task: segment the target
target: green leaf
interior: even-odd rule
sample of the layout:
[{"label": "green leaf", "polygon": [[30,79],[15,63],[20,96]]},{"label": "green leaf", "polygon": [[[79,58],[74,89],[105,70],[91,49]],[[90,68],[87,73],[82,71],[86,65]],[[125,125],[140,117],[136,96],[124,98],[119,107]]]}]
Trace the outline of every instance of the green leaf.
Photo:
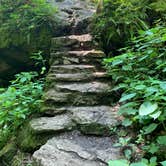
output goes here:
[{"label": "green leaf", "polygon": [[152,132],[157,128],[158,124],[153,123],[148,126],[146,126],[142,129],[144,130],[144,134],[148,134]]},{"label": "green leaf", "polygon": [[166,166],[166,161],[160,162],[162,164],[162,166]]},{"label": "green leaf", "polygon": [[[134,163],[129,166],[148,166],[148,165],[142,162],[137,162],[139,163]],[[120,166],[120,165],[119,164],[119,166]]]},{"label": "green leaf", "polygon": [[157,139],[158,144],[165,145],[166,145],[166,136],[159,136]]},{"label": "green leaf", "polygon": [[124,114],[131,115],[135,115],[138,111],[138,110],[131,108],[125,108],[121,107],[118,112],[120,116],[121,115],[123,114],[124,116]]},{"label": "green leaf", "polygon": [[158,104],[157,103],[145,102],[140,106],[139,111],[139,115],[142,116],[148,115],[154,112],[154,110],[155,112],[158,107]]},{"label": "green leaf", "polygon": [[135,89],[138,90],[142,90],[146,88],[146,86],[144,85],[139,85],[135,86]]},{"label": "green leaf", "polygon": [[151,157],[150,160],[150,165],[148,166],[157,166],[157,157]]},{"label": "green leaf", "polygon": [[152,114],[150,114],[150,118],[151,116],[154,120],[158,118],[158,116],[159,118],[162,112],[160,111],[158,111]]},{"label": "green leaf", "polygon": [[109,161],[108,165],[109,163],[109,166],[129,166],[129,162],[126,160],[116,160],[112,161],[113,160]]},{"label": "green leaf", "polygon": [[126,127],[131,126],[132,122],[130,119],[125,119],[124,121],[123,119],[122,125]]},{"label": "green leaf", "polygon": [[119,101],[119,102],[123,102],[127,100],[131,99],[136,96],[136,93],[132,93],[130,94],[129,94],[122,96],[120,100]]},{"label": "green leaf", "polygon": [[112,62],[113,67],[114,66],[118,65],[124,62],[122,61],[124,60],[118,59]]},{"label": "green leaf", "polygon": [[148,152],[150,152],[152,154],[156,153],[159,149],[159,146],[155,145],[157,144],[152,143],[149,147]]}]

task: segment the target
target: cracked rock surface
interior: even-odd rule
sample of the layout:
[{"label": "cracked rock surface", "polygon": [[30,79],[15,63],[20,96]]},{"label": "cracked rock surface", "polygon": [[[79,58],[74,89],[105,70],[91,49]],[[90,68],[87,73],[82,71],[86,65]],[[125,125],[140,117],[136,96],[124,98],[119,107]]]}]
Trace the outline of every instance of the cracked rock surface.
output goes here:
[{"label": "cracked rock surface", "polygon": [[118,148],[113,148],[111,144],[115,141],[114,138],[106,137],[102,137],[102,138],[91,136],[93,137],[89,137],[82,135],[78,132],[73,131],[75,132],[69,133],[67,133],[51,139],[43,146],[37,151],[34,153],[33,157],[36,162],[41,166],[107,166],[107,162],[111,159],[117,159],[117,156],[121,157],[121,155]]}]

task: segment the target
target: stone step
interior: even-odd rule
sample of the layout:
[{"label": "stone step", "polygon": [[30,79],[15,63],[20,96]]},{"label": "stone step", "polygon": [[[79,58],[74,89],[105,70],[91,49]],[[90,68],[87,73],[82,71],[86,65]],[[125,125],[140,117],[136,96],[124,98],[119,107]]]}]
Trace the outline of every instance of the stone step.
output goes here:
[{"label": "stone step", "polygon": [[115,100],[115,96],[114,95],[110,93],[111,89],[111,87],[108,83],[104,83],[95,81],[88,83],[75,83],[77,82],[71,83],[67,83],[69,84],[63,83],[54,83],[50,84],[50,88],[51,87],[46,93],[45,91],[44,99],[45,105],[63,105],[61,104],[70,105],[97,105],[101,104],[108,105]]},{"label": "stone step", "polygon": [[64,74],[64,73],[66,74],[71,73],[69,74],[74,73],[78,73],[85,72],[83,73],[95,72],[97,70],[95,66],[91,65],[54,65],[56,66],[51,66],[49,72],[49,73]]},{"label": "stone step", "polygon": [[104,104],[105,105],[111,105],[109,104],[115,101],[115,97],[111,94],[106,92],[98,93],[90,93],[74,92],[75,91],[67,92],[58,92],[55,90],[49,90],[44,96],[44,104],[46,107],[46,109],[49,105],[49,108],[55,105],[56,106],[67,106],[72,105],[79,106],[83,105],[84,106],[91,105],[91,106]]},{"label": "stone step", "polygon": [[96,94],[101,93],[107,93],[111,91],[111,85],[108,83],[101,82],[95,81],[92,82],[84,83],[57,83],[55,87],[54,87],[57,91],[62,92],[71,92],[86,93],[92,93]]},{"label": "stone step", "polygon": [[42,166],[105,166],[109,165],[107,164],[109,160],[113,160],[123,158],[123,157],[119,148],[112,147],[114,146],[112,145],[116,142],[116,138],[104,137],[100,138],[100,137],[91,136],[91,137],[81,135],[79,132],[75,132],[63,134],[59,136],[53,137],[52,139],[48,140],[46,144],[44,145],[38,150],[33,154],[33,158],[37,165]]},{"label": "stone step", "polygon": [[83,35],[75,35],[59,37],[56,37],[52,39],[51,50],[51,52],[54,52],[64,50],[68,51],[69,50],[86,50],[84,49],[88,50],[94,48],[98,47],[97,46],[96,42],[92,40],[92,36],[89,34],[85,34]]},{"label": "stone step", "polygon": [[80,130],[81,132],[85,134],[96,135],[110,135],[111,133],[111,129],[119,124],[118,116],[117,115],[117,111],[118,110],[113,107],[107,106],[99,106],[91,107],[93,106],[79,107],[75,107],[69,106],[71,107],[66,107],[62,108],[67,112],[64,112],[65,114],[56,115],[55,117],[43,117],[34,119],[30,121],[29,125],[32,131],[37,134],[44,133],[56,133],[60,131],[66,131],[74,129]]},{"label": "stone step", "polygon": [[47,81],[52,82],[52,81],[61,82],[77,82],[88,81],[92,81],[96,79],[103,79],[108,78],[107,73],[103,72],[96,72],[94,73],[84,73],[68,74],[48,74],[47,79]]},{"label": "stone step", "polygon": [[51,65],[65,65],[78,64],[76,65],[81,64],[91,64],[95,65],[96,64],[100,64],[101,67],[101,64],[102,60],[105,56],[104,52],[103,52],[99,50],[90,50],[88,51],[77,51],[61,52],[51,53],[50,64]]},{"label": "stone step", "polygon": [[65,131],[73,129],[74,125],[74,124],[69,116],[65,114],[61,115],[60,115],[53,117],[43,117],[31,120],[29,124],[30,128],[32,132],[37,134],[44,133],[48,133],[64,131],[65,129]]}]

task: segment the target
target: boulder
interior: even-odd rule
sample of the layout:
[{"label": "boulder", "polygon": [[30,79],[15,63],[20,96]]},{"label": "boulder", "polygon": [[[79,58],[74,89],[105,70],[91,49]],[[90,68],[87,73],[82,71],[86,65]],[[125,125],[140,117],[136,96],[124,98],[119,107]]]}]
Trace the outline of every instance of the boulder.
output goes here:
[{"label": "boulder", "polygon": [[[56,6],[58,9],[58,15],[57,13],[60,23],[60,27],[57,28],[57,33],[61,34],[62,37],[62,35],[71,34],[81,34],[86,33],[90,30],[89,26],[92,19],[92,17],[95,12],[95,8],[93,3],[89,0],[83,0],[85,1],[79,0],[49,0],[49,2]],[[59,33],[58,31],[59,29]]]}]

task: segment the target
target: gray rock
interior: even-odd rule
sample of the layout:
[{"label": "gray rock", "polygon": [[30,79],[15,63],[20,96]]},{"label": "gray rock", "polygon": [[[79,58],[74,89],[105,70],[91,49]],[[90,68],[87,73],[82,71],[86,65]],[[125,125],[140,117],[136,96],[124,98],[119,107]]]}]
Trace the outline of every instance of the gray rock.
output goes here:
[{"label": "gray rock", "polygon": [[32,130],[36,133],[51,132],[74,129],[72,128],[77,125],[77,128],[81,130],[82,132],[86,134],[105,135],[109,135],[111,134],[110,130],[118,125],[120,121],[117,118],[117,112],[114,111],[114,108],[107,106],[88,106],[84,107],[68,107],[54,108],[55,112],[53,113],[57,113],[57,109],[67,113],[66,114],[58,115],[54,117],[46,117],[35,119],[33,119],[30,123]]},{"label": "gray rock", "polygon": [[67,109],[64,107],[57,107],[54,105],[50,105],[50,103],[47,107],[47,105],[43,106],[42,111],[45,115],[52,116],[59,114],[61,114],[67,112]]},{"label": "gray rock", "polygon": [[67,51],[72,50],[81,50],[83,49],[88,50],[93,48],[93,49],[97,47],[97,45],[95,41],[93,41],[92,36],[89,34],[86,34],[82,35],[75,35],[59,37],[56,37],[52,39],[51,50],[51,52],[61,51],[62,49]]},{"label": "gray rock", "polygon": [[62,35],[62,33],[66,34],[67,33],[76,33],[74,34],[86,33],[90,30],[89,29],[88,27],[91,21],[92,17],[95,12],[95,9],[94,4],[91,3],[91,1],[85,0],[84,1],[80,0],[48,0],[54,5],[58,8],[58,14],[59,22],[61,23],[59,28],[58,29],[62,31],[58,32]]},{"label": "gray rock", "polygon": [[95,72],[96,70],[95,66],[91,65],[54,65],[53,67],[52,65],[49,71],[49,73],[64,74],[72,73],[76,73],[85,72],[83,73]]},{"label": "gray rock", "polygon": [[67,92],[76,91],[82,93],[103,93],[110,92],[111,88],[111,87],[108,83],[104,83],[95,81],[87,83],[70,83],[66,84],[60,83],[62,84],[58,83],[60,84],[57,83],[55,87],[56,90],[62,92]]},{"label": "gray rock", "polygon": [[53,100],[57,102],[62,102],[60,103],[66,102],[67,99],[68,101],[68,96],[70,96],[70,93],[59,93],[56,91],[52,89],[51,89],[45,93],[44,98],[45,101],[52,101]]},{"label": "gray rock", "polygon": [[51,139],[37,151],[33,154],[33,159],[37,162],[39,166],[106,166],[108,161],[111,159],[117,159],[122,158],[121,154],[120,153],[120,149],[116,148],[113,148],[113,143],[115,142],[115,138],[103,137],[104,138],[82,136],[81,134],[76,132],[72,132],[72,133],[65,134]]},{"label": "gray rock", "polygon": [[[87,51],[76,51],[60,52],[55,52],[57,53],[52,52],[51,54],[50,65],[64,64],[80,64],[84,63],[85,64],[89,64],[87,63],[95,65],[95,63],[97,63],[101,65],[101,62],[102,60],[105,56],[104,52],[103,52],[99,50],[87,50],[89,51],[85,50]],[[64,62],[68,61],[68,63],[66,63]],[[54,63],[55,61],[55,64]]]},{"label": "gray rock", "polygon": [[50,74],[47,76],[47,80],[51,81],[55,81],[58,82],[58,81],[62,82],[66,81],[64,82],[74,82],[72,81],[76,82],[89,81],[95,80],[96,78],[100,79],[107,78],[107,74],[104,72],[96,72],[94,73],[84,73],[68,74]]},{"label": "gray rock", "polygon": [[51,65],[70,65],[77,64],[75,65],[84,64],[90,64],[97,65],[101,67],[101,63],[103,58],[105,57],[104,53],[100,51],[100,52],[85,51],[79,52],[75,52],[71,51],[73,52],[61,52],[51,53],[50,64]]},{"label": "gray rock", "polygon": [[78,123],[76,124],[83,124],[98,123],[104,125],[112,126],[116,126],[116,125],[118,122],[116,118],[117,118],[117,112],[113,111],[113,108],[108,106],[98,106],[92,107],[89,106],[85,107],[73,107],[69,108],[73,114],[72,118]]},{"label": "gray rock", "polygon": [[[85,106],[104,105],[110,105],[111,102],[114,101],[114,95],[109,93],[107,90],[101,88],[96,91],[92,88],[93,89],[87,89],[86,84],[83,84],[86,86],[84,86],[85,88],[82,87],[82,89],[76,89],[79,87],[76,87],[77,84],[74,84],[75,86],[68,87],[59,87],[59,86],[63,86],[61,85],[58,86],[59,90],[58,88],[58,92],[55,87],[51,86],[51,87],[48,92],[44,95],[44,99],[45,105],[53,106],[51,105],[59,106],[63,106],[67,105],[72,106],[70,105],[81,106],[79,105]],[[69,88],[71,89],[68,89]]]},{"label": "gray rock", "polygon": [[119,124],[119,122],[117,118],[117,112],[114,111],[112,107],[106,106],[98,106],[94,107],[76,107],[71,108],[72,116],[73,121],[80,126],[80,129],[83,133],[88,134],[103,135],[107,135],[111,134],[111,129]]},{"label": "gray rock", "polygon": [[71,130],[74,126],[74,125],[70,117],[71,116],[65,115],[59,115],[55,117],[43,117],[31,120],[30,122],[30,126],[33,131],[35,131],[35,133],[39,133],[54,132],[69,130]]}]

